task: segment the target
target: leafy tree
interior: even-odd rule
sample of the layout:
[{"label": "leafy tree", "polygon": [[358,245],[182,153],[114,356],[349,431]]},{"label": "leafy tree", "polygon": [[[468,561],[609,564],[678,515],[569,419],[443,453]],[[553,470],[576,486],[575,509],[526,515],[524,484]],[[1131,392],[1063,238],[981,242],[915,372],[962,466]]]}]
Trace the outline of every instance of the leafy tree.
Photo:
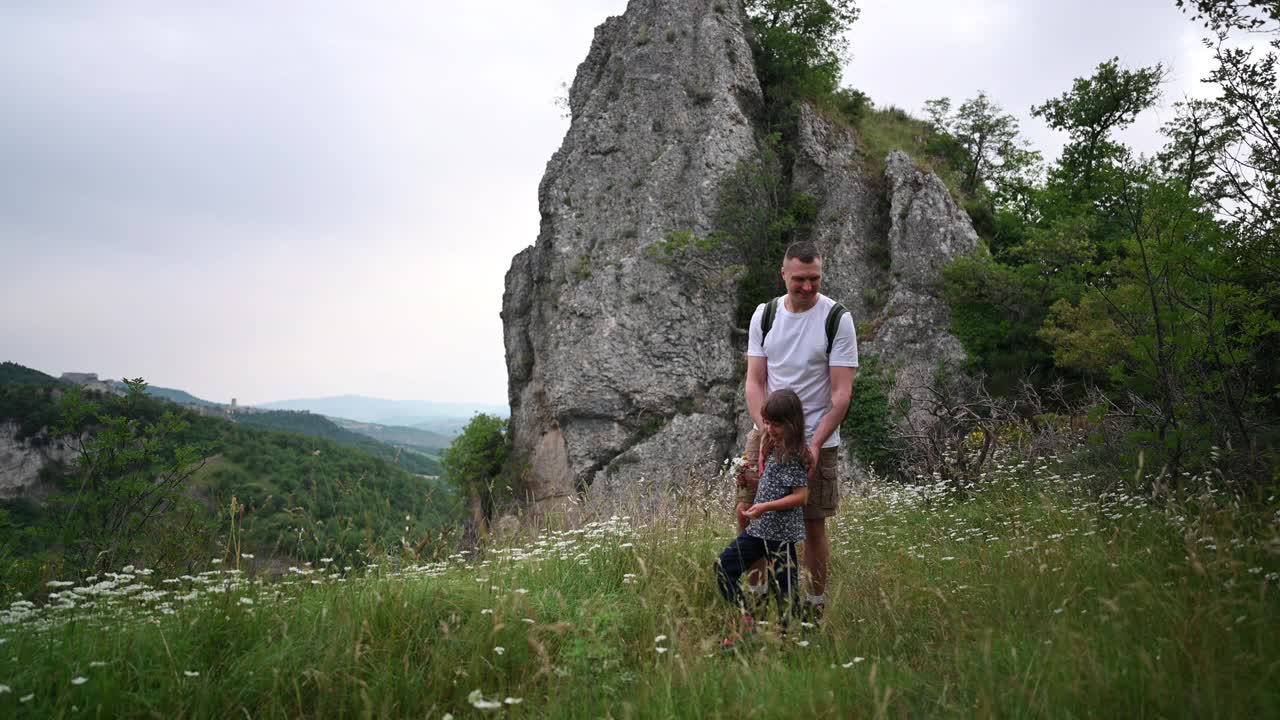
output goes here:
[{"label": "leafy tree", "polygon": [[841,64],[847,53],[848,43],[844,33],[857,18],[859,12],[853,0],[746,0],[745,7],[756,35],[756,67],[771,113],[775,118],[797,101],[831,95],[839,85]]},{"label": "leafy tree", "polygon": [[[1216,66],[1205,80],[1221,90],[1212,100],[1190,100],[1178,104],[1179,116],[1164,129],[1171,141],[1161,159],[1229,222],[1254,266],[1274,285],[1280,277],[1280,85],[1276,63],[1280,54],[1280,3],[1275,0],[1178,0],[1178,6],[1204,22],[1212,35],[1204,43],[1214,51]],[[1232,46],[1231,39],[1242,34],[1267,37],[1267,48]]]},{"label": "leafy tree", "polygon": [[443,453],[442,464],[446,480],[468,499],[473,532],[484,534],[493,519],[498,503],[511,489],[510,478],[504,471],[509,451],[506,419],[483,413],[475,415],[461,433]]},{"label": "leafy tree", "polygon": [[[64,547],[74,554],[80,568],[99,572],[114,567],[121,558],[132,559],[147,545],[147,533],[168,516],[191,503],[182,491],[193,473],[202,465],[204,456],[200,447],[180,442],[179,436],[189,425],[172,411],[154,412],[154,405],[145,400],[146,383],[140,378],[126,381],[126,396],[97,402],[86,400],[79,388],[71,388],[63,395],[60,405],[62,424],[55,434],[68,438],[77,454],[72,472],[62,479],[70,491],[53,499],[58,511],[54,515],[61,528]],[[194,512],[186,514],[187,524],[195,520]]]},{"label": "leafy tree", "polygon": [[983,190],[994,198],[1017,195],[1032,183],[1034,170],[1042,156],[1030,148],[1029,142],[1020,136],[1018,120],[1004,111],[982,91],[977,96],[962,103],[953,115],[950,99],[946,97],[926,102],[926,111],[934,128],[946,141],[942,152],[961,172],[963,191],[973,194]]},{"label": "leafy tree", "polygon": [[1264,295],[1241,281],[1233,258],[1219,249],[1231,243],[1230,234],[1176,177],[1163,176],[1154,164],[1143,162],[1127,167],[1118,199],[1125,219],[1124,251],[1107,264],[1111,282],[1092,284],[1078,303],[1060,299],[1054,306],[1042,334],[1052,345],[1058,366],[1083,370],[1129,392],[1136,402],[1128,409],[1141,425],[1140,439],[1161,457],[1165,479],[1175,483],[1187,461],[1206,458],[1211,447],[1234,448],[1243,457],[1243,467],[1259,467],[1259,432],[1267,425],[1265,397],[1254,348],[1280,331],[1280,322],[1268,311]]},{"label": "leafy tree", "polygon": [[[1011,390],[1025,374],[1037,374],[1045,380],[1052,364],[1052,348],[1040,332],[1052,306],[1059,301],[1077,302],[1088,284],[1109,283],[1106,263],[1125,252],[1123,238],[1126,231],[1119,201],[1130,151],[1113,139],[1114,132],[1130,124],[1156,100],[1163,71],[1160,66],[1127,71],[1114,58],[1099,65],[1091,78],[1077,78],[1068,92],[1032,110],[1054,127],[1069,133],[1069,140],[1041,187],[1022,182],[1017,206],[996,214],[1000,229],[989,236],[991,254],[960,261],[944,272],[944,290],[953,308],[956,333],[998,390]],[[983,138],[1007,137],[1008,123],[999,122],[999,109],[981,96],[970,102],[964,128],[968,147],[977,148]],[[942,126],[955,128],[961,123],[949,114],[949,101],[932,102],[928,110]],[[961,155],[970,168],[983,168],[963,151]]]},{"label": "leafy tree", "polygon": [[1167,73],[1161,64],[1132,71],[1121,67],[1118,57],[1099,64],[1093,76],[1074,80],[1072,90],[1031,109],[1033,115],[1044,119],[1050,127],[1068,133],[1069,140],[1051,176],[1051,181],[1072,191],[1067,194],[1075,200],[1091,190],[1108,167],[1122,161],[1129,155],[1128,149],[1113,139],[1113,133],[1132,124],[1139,114],[1152,106],[1159,98],[1159,88]]}]

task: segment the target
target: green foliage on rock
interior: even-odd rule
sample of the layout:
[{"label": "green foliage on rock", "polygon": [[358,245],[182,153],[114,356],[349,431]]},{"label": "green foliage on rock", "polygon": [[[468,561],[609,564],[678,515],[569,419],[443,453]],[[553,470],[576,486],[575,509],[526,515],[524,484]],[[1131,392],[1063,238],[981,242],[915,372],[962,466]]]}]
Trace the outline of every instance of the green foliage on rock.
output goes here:
[{"label": "green foliage on rock", "polygon": [[770,125],[782,125],[796,103],[832,95],[839,86],[841,64],[849,47],[844,34],[860,13],[852,0],[746,0],[745,7],[755,33],[755,57],[757,74],[764,91]]},{"label": "green foliage on rock", "polygon": [[730,246],[743,269],[739,286],[736,319],[738,327],[746,327],[756,306],[786,292],[779,274],[782,258],[788,245],[809,235],[817,215],[816,198],[792,190],[782,163],[782,136],[774,134],[765,138],[756,157],[741,163],[721,184],[715,234]]},{"label": "green foliage on rock", "polygon": [[507,419],[479,412],[473,417],[462,432],[444,452],[442,458],[445,479],[470,505],[473,521],[485,527],[493,518],[499,503],[509,497],[512,487],[510,473],[505,469],[509,452],[509,442],[507,436]]},{"label": "green foliage on rock", "polygon": [[902,409],[889,399],[894,383],[893,372],[876,356],[864,356],[855,377],[849,409],[840,427],[841,436],[856,458],[883,477],[890,477],[896,474],[902,464],[904,447],[894,428],[902,417]]}]

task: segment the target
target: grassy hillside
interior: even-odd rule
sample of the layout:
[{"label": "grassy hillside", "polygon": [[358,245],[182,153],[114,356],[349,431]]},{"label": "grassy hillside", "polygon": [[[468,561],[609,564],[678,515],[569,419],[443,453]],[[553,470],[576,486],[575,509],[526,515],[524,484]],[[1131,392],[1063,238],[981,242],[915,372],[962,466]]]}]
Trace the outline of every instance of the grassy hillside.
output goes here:
[{"label": "grassy hillside", "polygon": [[[145,396],[128,406],[126,398],[88,394],[105,415],[122,415],[143,422],[175,409],[189,425],[175,438],[181,444],[198,446],[211,461],[187,483],[188,494],[202,501],[203,507],[180,529],[159,521],[153,528],[155,561],[174,545],[164,534],[178,531],[200,559],[225,555],[232,540],[238,539],[244,552],[296,563],[334,556],[350,564],[361,564],[369,557],[408,546],[430,553],[449,546],[444,539],[460,515],[455,497],[441,481],[420,478],[386,460],[327,439],[233,423],[220,418],[204,417]],[[25,590],[48,580],[70,562],[61,551],[70,539],[62,536],[59,519],[46,504],[20,499],[0,502],[0,588]],[[0,385],[0,421],[17,420],[21,433],[37,444],[49,442],[48,431],[62,421],[59,393],[48,387]],[[47,487],[60,496],[80,490],[71,468],[49,467],[44,474]],[[233,497],[242,509],[232,521],[229,508]]]},{"label": "grassy hillside", "polygon": [[883,174],[886,156],[897,149],[903,151],[920,167],[926,168],[939,176],[962,204],[965,196],[961,189],[961,177],[952,165],[936,155],[936,134],[925,120],[918,119],[899,107],[869,108],[858,122],[856,128],[861,139],[861,159],[864,166],[876,174]]},{"label": "grassy hillside", "polygon": [[250,559],[234,570],[162,579],[127,568],[90,588],[57,587],[37,606],[19,603],[0,613],[5,656],[0,712],[58,715],[101,711],[114,716],[475,717],[481,708],[503,717],[769,718],[798,717],[1274,717],[1280,709],[1280,614],[1277,527],[1269,511],[1244,511],[1231,498],[1208,493],[1158,506],[1121,490],[1096,498],[1079,492],[1085,478],[1052,461],[1008,465],[989,474],[983,491],[960,494],[941,487],[871,487],[868,494],[848,497],[833,524],[833,570],[828,617],[820,627],[764,625],[731,656],[717,649],[730,617],[713,588],[711,562],[730,537],[725,507],[689,507],[678,517],[618,518],[449,561],[356,573],[325,562],[295,568],[284,582],[259,583]]},{"label": "grassy hillside", "polygon": [[411,448],[395,447],[362,434],[340,427],[327,417],[306,412],[290,411],[269,411],[265,412],[241,413],[234,416],[237,423],[323,438],[357,449],[366,454],[400,466],[412,473],[426,475],[438,475],[442,472],[438,461],[425,453]]}]

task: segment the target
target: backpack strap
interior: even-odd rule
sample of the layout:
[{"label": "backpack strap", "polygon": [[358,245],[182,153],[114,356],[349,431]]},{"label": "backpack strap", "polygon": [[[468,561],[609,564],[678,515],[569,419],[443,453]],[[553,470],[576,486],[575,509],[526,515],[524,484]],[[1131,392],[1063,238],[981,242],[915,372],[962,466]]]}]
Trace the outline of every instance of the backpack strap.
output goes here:
[{"label": "backpack strap", "polygon": [[[848,312],[844,305],[836,302],[829,310],[825,325],[826,339],[827,339],[826,352],[828,356],[830,355],[842,315]],[[773,298],[766,305],[761,318],[762,345],[773,324],[776,315],[779,298]]]},{"label": "backpack strap", "polygon": [[777,311],[778,298],[773,298],[767,303],[761,318],[761,332],[762,330],[761,345],[763,346],[764,340],[771,328]]},{"label": "backpack strap", "polygon": [[828,356],[830,355],[836,335],[838,331],[841,316],[848,311],[843,305],[837,302],[830,309],[826,321],[825,327],[827,342],[826,351]]}]

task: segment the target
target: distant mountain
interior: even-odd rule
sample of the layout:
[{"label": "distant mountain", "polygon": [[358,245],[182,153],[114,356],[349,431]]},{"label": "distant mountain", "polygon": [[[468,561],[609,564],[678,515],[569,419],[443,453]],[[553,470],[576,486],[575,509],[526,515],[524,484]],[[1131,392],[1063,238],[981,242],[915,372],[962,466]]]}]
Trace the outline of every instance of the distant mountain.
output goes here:
[{"label": "distant mountain", "polygon": [[439,433],[412,427],[366,423],[339,417],[329,417],[328,419],[341,428],[364,435],[379,441],[397,446],[402,446],[434,453],[447,447],[452,443],[454,435]]},{"label": "distant mountain", "polygon": [[61,382],[53,377],[41,372],[12,362],[6,361],[0,364],[0,385],[57,385]]},{"label": "distant mountain", "polygon": [[256,404],[259,409],[304,410],[323,415],[383,425],[404,426],[418,426],[423,423],[444,419],[462,419],[463,425],[473,415],[481,412],[505,417],[510,414],[506,405],[490,405],[475,403],[450,403],[419,401],[399,401],[352,395],[290,400]]},{"label": "distant mountain", "polygon": [[[453,438],[458,436],[470,421],[472,416],[465,417],[439,418],[416,423],[412,427],[428,432],[440,434]],[[502,413],[501,417],[506,417],[509,413]],[[500,415],[491,411],[490,415]]]}]

